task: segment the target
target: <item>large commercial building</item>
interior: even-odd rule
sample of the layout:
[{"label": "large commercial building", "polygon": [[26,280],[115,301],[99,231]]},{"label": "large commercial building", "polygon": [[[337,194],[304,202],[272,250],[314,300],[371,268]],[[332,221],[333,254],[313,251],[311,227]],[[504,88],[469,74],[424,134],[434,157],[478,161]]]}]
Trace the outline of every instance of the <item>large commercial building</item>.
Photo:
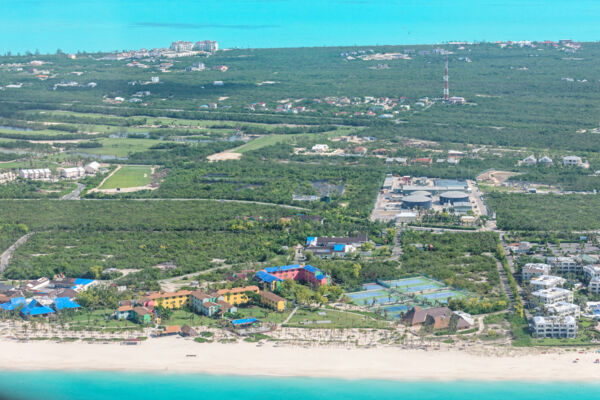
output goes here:
[{"label": "large commercial building", "polygon": [[443,204],[468,203],[469,201],[469,195],[463,192],[459,191],[449,191],[440,194],[440,203]]},{"label": "large commercial building", "polygon": [[413,209],[417,208],[426,209],[430,209],[432,205],[432,200],[430,196],[416,194],[413,194],[402,197],[402,208]]},{"label": "large commercial building", "polygon": [[555,316],[547,317],[537,316],[533,318],[531,325],[532,335],[539,338],[574,338],[577,336],[578,328],[575,318],[571,316],[563,317]]}]

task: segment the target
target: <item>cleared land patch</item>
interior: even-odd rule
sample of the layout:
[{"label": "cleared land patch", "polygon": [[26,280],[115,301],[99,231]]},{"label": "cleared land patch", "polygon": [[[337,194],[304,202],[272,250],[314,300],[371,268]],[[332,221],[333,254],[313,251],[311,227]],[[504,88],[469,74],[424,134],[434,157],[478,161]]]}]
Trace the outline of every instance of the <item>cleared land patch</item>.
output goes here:
[{"label": "cleared land patch", "polygon": [[153,168],[149,166],[124,166],[114,173],[100,188],[100,190],[122,188],[142,187],[150,184],[152,179],[152,172]]}]

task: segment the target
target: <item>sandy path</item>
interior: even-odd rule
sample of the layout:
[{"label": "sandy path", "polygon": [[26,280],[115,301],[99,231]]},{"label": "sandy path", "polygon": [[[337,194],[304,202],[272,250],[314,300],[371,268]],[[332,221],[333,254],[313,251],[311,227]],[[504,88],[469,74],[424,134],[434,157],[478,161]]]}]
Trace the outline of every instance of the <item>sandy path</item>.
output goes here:
[{"label": "sandy path", "polygon": [[96,188],[91,189],[88,193],[98,192],[100,191],[100,187],[111,177],[119,170],[120,170],[122,166],[121,165],[117,165],[117,166],[109,175],[104,178]]}]

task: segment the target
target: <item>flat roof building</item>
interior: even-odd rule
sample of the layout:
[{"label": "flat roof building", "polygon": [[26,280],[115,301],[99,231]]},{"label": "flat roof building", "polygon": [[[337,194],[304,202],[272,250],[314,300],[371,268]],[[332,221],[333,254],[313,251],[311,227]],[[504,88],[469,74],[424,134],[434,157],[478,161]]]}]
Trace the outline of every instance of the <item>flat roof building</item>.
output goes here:
[{"label": "flat roof building", "polygon": [[578,330],[577,323],[574,317],[570,316],[563,317],[555,316],[545,317],[541,316],[537,316],[533,318],[530,326],[534,337],[541,338],[576,338]]},{"label": "flat roof building", "polygon": [[531,278],[529,282],[533,289],[536,290],[545,289],[562,286],[566,281],[564,278],[558,276],[548,275],[542,275],[536,276]]},{"label": "flat roof building", "polygon": [[541,263],[527,263],[522,269],[522,279],[524,282],[529,281],[533,278],[545,275],[549,275],[551,270],[551,266],[547,264]]},{"label": "flat roof building", "polygon": [[543,289],[535,291],[532,294],[534,301],[541,305],[554,304],[562,301],[567,302],[573,302],[573,292],[569,290],[563,288],[553,287],[554,288]]},{"label": "flat roof building", "polygon": [[568,316],[572,316],[576,318],[579,318],[581,314],[581,310],[579,306],[575,304],[567,302],[561,301],[556,303],[544,306],[547,315],[552,316],[562,316],[560,317]]}]

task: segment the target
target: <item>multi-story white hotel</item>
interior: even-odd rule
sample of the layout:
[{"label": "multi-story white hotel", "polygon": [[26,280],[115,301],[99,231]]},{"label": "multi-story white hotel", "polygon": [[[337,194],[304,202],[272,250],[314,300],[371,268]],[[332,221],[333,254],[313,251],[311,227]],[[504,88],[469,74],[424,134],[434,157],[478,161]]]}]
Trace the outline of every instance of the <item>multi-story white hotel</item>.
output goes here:
[{"label": "multi-story white hotel", "polygon": [[596,294],[600,294],[600,276],[595,276],[595,277],[591,279],[588,285],[588,291],[591,293]]},{"label": "multi-story white hotel", "polygon": [[569,290],[557,287],[551,288],[538,290],[532,293],[535,302],[539,305],[545,305],[554,304],[562,301],[572,303],[573,301],[573,292]]},{"label": "multi-story white hotel", "polygon": [[579,306],[575,304],[562,301],[560,301],[553,304],[549,304],[544,306],[547,315],[552,316],[557,316],[562,317],[571,316],[575,318],[579,318],[581,314],[581,310]]},{"label": "multi-story white hotel", "polygon": [[530,282],[529,282],[533,289],[534,290],[547,289],[549,288],[562,286],[566,281],[564,278],[558,276],[550,275],[542,275],[531,278]]},{"label": "multi-story white hotel", "polygon": [[576,262],[575,258],[567,257],[557,257],[552,259],[551,263],[558,273],[580,273],[582,270],[582,266]]},{"label": "multi-story white hotel", "polygon": [[206,41],[199,41],[194,44],[193,49],[199,51],[203,51],[213,53],[217,51],[218,51],[218,42],[214,41],[204,40]]},{"label": "multi-story white hotel", "polygon": [[534,277],[545,275],[550,275],[551,266],[547,264],[539,263],[528,263],[523,267],[522,272],[522,278],[523,282],[531,280]]},{"label": "multi-story white hotel", "polygon": [[578,330],[577,323],[574,317],[570,316],[563,317],[557,316],[544,317],[540,316],[533,317],[533,319],[530,326],[534,337],[543,338],[576,338]]}]

